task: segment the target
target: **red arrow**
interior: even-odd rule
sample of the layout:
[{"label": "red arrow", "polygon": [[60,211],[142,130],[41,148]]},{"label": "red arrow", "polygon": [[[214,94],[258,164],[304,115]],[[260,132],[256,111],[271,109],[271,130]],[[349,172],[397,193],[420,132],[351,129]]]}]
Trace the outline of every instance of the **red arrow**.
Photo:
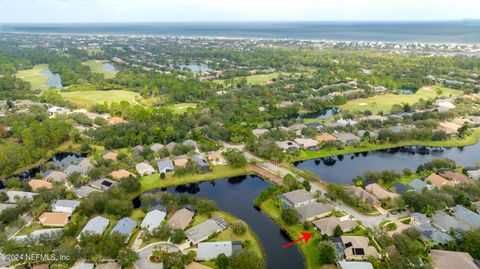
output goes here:
[{"label": "red arrow", "polygon": [[304,240],[305,244],[308,242],[312,235],[311,233],[307,232],[300,232],[302,235],[302,237],[295,240],[281,247],[283,248],[287,248],[303,240]]}]

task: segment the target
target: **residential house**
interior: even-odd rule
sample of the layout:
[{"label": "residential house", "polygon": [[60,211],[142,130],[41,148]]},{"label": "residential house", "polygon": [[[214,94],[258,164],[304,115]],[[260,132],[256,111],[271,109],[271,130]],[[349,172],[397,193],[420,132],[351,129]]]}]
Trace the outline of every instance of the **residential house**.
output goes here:
[{"label": "residential house", "polygon": [[425,180],[427,182],[439,188],[445,186],[454,186],[454,183],[442,177],[435,173],[430,174]]},{"label": "residential house", "polygon": [[96,264],[90,263],[86,263],[84,259],[80,259],[75,263],[71,269],[93,269],[95,265]]},{"label": "residential house", "polygon": [[111,178],[118,181],[129,177],[131,176],[134,177],[135,175],[128,171],[124,169],[120,169],[120,170],[113,171],[109,174]]},{"label": "residential house", "polygon": [[294,105],[294,103],[290,101],[284,101],[276,105],[277,108],[286,108],[290,107]]},{"label": "residential house", "polygon": [[456,219],[468,225],[473,229],[475,229],[480,228],[480,215],[466,208],[461,205],[456,205],[453,209],[453,214]]},{"label": "residential house", "polygon": [[188,156],[184,155],[181,156],[178,156],[174,158],[173,162],[175,166],[176,167],[185,168],[189,160]]},{"label": "residential house", "polygon": [[355,196],[365,202],[373,206],[381,206],[381,202],[374,196],[360,187],[354,186],[348,186],[350,187],[346,187],[345,190],[348,194]]},{"label": "residential house", "polygon": [[424,214],[416,212],[415,212],[411,214],[411,222],[414,224],[419,225],[426,224],[430,223],[430,219]]},{"label": "residential house", "polygon": [[169,228],[174,229],[179,229],[184,230],[189,224],[193,218],[194,214],[194,212],[186,208],[182,208],[174,213],[170,219],[167,224],[168,224]]},{"label": "residential house", "polygon": [[106,178],[102,178],[102,179],[97,180],[90,183],[90,187],[91,185],[92,187],[102,191],[106,191],[113,187],[118,185],[119,183],[115,181]]},{"label": "residential house", "polygon": [[199,171],[205,173],[205,172],[209,172],[211,171],[210,164],[204,159],[198,155],[194,155],[196,156],[192,156],[190,159],[197,167]]},{"label": "residential house", "polygon": [[194,244],[198,244],[198,243],[207,239],[212,235],[219,232],[223,231],[227,228],[227,224],[223,218],[219,217],[214,217],[207,220],[185,231],[188,240]]},{"label": "residential house", "polygon": [[57,171],[50,171],[44,178],[45,180],[53,182],[65,182],[67,178],[67,174],[63,172]]},{"label": "residential house", "polygon": [[176,145],[176,144],[175,142],[171,142],[169,143],[164,147],[170,152],[172,152],[174,149]]},{"label": "residential house", "polygon": [[124,236],[126,236],[125,243],[128,242],[133,233],[134,230],[137,226],[137,222],[129,217],[125,217],[125,218],[120,219],[117,223],[112,229],[110,234],[118,233]]},{"label": "residential house", "polygon": [[308,204],[316,202],[316,200],[314,196],[309,192],[304,189],[301,189],[289,192],[279,195],[279,197],[283,202],[285,207],[291,207],[296,208],[302,206],[308,205]]},{"label": "residential house", "polygon": [[69,213],[57,212],[45,212],[39,217],[39,221],[43,226],[54,227],[65,227],[69,221],[70,219],[70,215]]},{"label": "residential house", "polygon": [[449,233],[453,230],[458,232],[462,231],[466,231],[470,229],[468,225],[464,223],[459,221],[455,218],[442,211],[438,211],[432,216],[432,220],[431,222],[434,227],[445,233]]},{"label": "residential house", "polygon": [[165,146],[161,144],[157,143],[156,143],[152,145],[151,144],[150,148],[153,152],[157,153],[161,150],[165,148]]},{"label": "residential house", "polygon": [[31,243],[32,240],[35,241],[39,240],[44,237],[48,237],[50,239],[55,239],[59,240],[62,237],[64,230],[63,228],[52,228],[48,229],[44,229],[36,230],[27,235],[17,236],[12,237],[12,239],[16,240],[18,242],[22,242]]},{"label": "residential house", "polygon": [[293,141],[276,141],[275,144],[278,148],[282,149],[283,152],[290,152],[300,150],[300,146],[296,143]]},{"label": "residential house", "polygon": [[270,131],[267,129],[254,129],[253,131],[252,129],[252,134],[258,138],[258,137],[262,136]]},{"label": "residential house", "polygon": [[366,186],[365,189],[372,194],[378,199],[385,199],[390,198],[392,199],[397,198],[400,196],[398,194],[391,192],[383,188],[383,187],[376,183],[373,183]]},{"label": "residential house", "polygon": [[115,116],[114,117],[110,117],[107,121],[111,124],[123,124],[128,122],[121,117]]},{"label": "residential house", "polygon": [[144,229],[148,230],[149,232],[153,232],[156,228],[160,227],[161,223],[163,222],[166,216],[166,212],[156,209],[147,213],[141,224],[141,228]]},{"label": "residential house", "polygon": [[33,265],[30,269],[49,269],[49,264],[45,263],[41,264],[37,264]]},{"label": "residential house", "polygon": [[99,216],[98,216],[89,220],[76,239],[79,240],[83,234],[102,235],[103,235],[109,224],[109,220],[103,217]]},{"label": "residential house", "polygon": [[374,269],[373,265],[369,262],[351,261],[338,261],[336,266],[342,269]]},{"label": "residential house", "polygon": [[165,173],[163,174],[174,172],[174,165],[172,161],[168,159],[165,159],[161,160],[157,160],[157,166],[160,174]]},{"label": "residential house", "polygon": [[216,259],[221,253],[229,257],[236,251],[240,250],[244,247],[241,242],[231,241],[225,241],[221,242],[211,242],[199,243],[197,248],[197,252],[196,261],[206,261]]},{"label": "residential house", "polygon": [[120,264],[114,261],[109,261],[111,262],[102,263],[98,264],[95,268],[96,269],[120,269],[122,268]]},{"label": "residential house", "polygon": [[299,218],[301,222],[310,221],[324,217],[330,214],[335,209],[333,205],[327,204],[323,204],[315,202],[303,206],[297,207],[295,209],[299,215]]},{"label": "residential house", "polygon": [[64,171],[65,174],[70,175],[74,173],[77,173],[81,175],[81,176],[85,176],[87,172],[88,171],[84,168],[77,165],[69,165]]},{"label": "residential house", "polygon": [[88,186],[83,186],[81,187],[73,190],[76,195],[78,198],[82,198],[86,197],[90,194],[94,192],[98,192],[99,190],[93,188]]},{"label": "residential house", "polygon": [[40,180],[33,179],[29,181],[28,184],[32,190],[36,192],[38,190],[43,188],[44,189],[51,189],[53,188],[53,184],[47,181],[41,180]]},{"label": "residential house", "polygon": [[409,186],[405,185],[404,184],[399,182],[395,182],[391,187],[395,192],[401,195],[402,195],[407,192],[412,190]]},{"label": "residential house", "polygon": [[425,223],[418,226],[413,226],[421,231],[421,233],[420,237],[425,240],[432,241],[434,244],[437,243],[444,245],[451,241],[454,241],[455,239],[446,233],[443,232],[437,229],[429,223]]},{"label": "residential house", "polygon": [[36,193],[19,191],[7,191],[6,193],[8,198],[7,202],[10,203],[14,203],[18,200],[16,199],[24,199],[31,200],[37,195]]},{"label": "residential house", "polygon": [[54,212],[58,212],[72,214],[75,210],[80,204],[80,201],[72,200],[56,200],[52,205],[52,211]]},{"label": "residential house", "polygon": [[439,112],[444,112],[455,108],[455,105],[448,100],[437,100],[435,104]]},{"label": "residential house", "polygon": [[361,139],[357,136],[351,133],[343,132],[335,132],[334,135],[336,137],[337,141],[339,141],[346,144],[352,144],[352,143],[361,141]]},{"label": "residential house", "polygon": [[137,157],[141,155],[141,154],[144,150],[146,148],[142,147],[144,146],[138,145],[133,148],[132,147],[132,152],[136,157],[137,155]]},{"label": "residential house", "polygon": [[145,162],[141,162],[143,163],[137,163],[135,167],[140,176],[150,175],[155,173],[155,169],[149,164]]},{"label": "residential house", "polygon": [[185,269],[212,269],[212,268],[196,262],[192,262],[186,266]]},{"label": "residential house", "polygon": [[467,176],[453,171],[445,171],[447,172],[442,172],[440,175],[443,177],[448,179],[456,185],[459,184],[470,184],[474,182]]},{"label": "residential house", "polygon": [[106,151],[101,154],[101,157],[106,160],[116,161],[118,156],[118,154],[112,151]]},{"label": "residential house", "polygon": [[363,120],[374,121],[380,121],[382,122],[387,120],[388,118],[384,116],[378,115],[368,115],[370,116],[363,117],[358,120],[365,121]]},{"label": "residential house", "polygon": [[450,269],[454,268],[463,269],[478,269],[478,268],[470,254],[466,252],[449,251],[436,249],[432,249],[429,255],[432,261],[434,269]]},{"label": "residential house", "polygon": [[227,163],[227,161],[220,152],[211,152],[207,154],[207,157],[211,164],[214,165],[226,165]]},{"label": "residential house", "polygon": [[357,225],[357,223],[347,217],[345,218],[339,218],[334,216],[330,216],[330,217],[323,218],[316,220],[312,223],[317,230],[321,233],[330,236],[334,235],[334,231],[337,226],[344,232],[348,232],[354,229]]},{"label": "residential house", "polygon": [[368,133],[368,134],[370,138],[374,138],[378,137],[379,133],[377,131],[369,130],[358,130],[357,133],[358,136],[362,138]]},{"label": "residential house", "polygon": [[440,122],[437,130],[442,131],[449,135],[453,135],[458,133],[458,131],[462,126],[458,124],[451,122]]},{"label": "residential house", "polygon": [[302,149],[307,150],[315,151],[318,150],[317,146],[319,143],[318,141],[310,138],[298,138],[294,139],[294,142],[298,144]]},{"label": "residential house", "polygon": [[78,165],[79,166],[86,170],[87,171],[88,171],[93,168],[94,168],[94,165],[90,159],[86,158],[85,158],[79,162]]},{"label": "residential house", "polygon": [[315,140],[321,143],[334,142],[338,141],[336,140],[338,139],[334,136],[327,133],[323,133],[323,134],[315,136]]},{"label": "residential house", "polygon": [[469,177],[475,180],[480,180],[480,169],[476,169],[478,170],[469,170],[466,172]]},{"label": "residential house", "polygon": [[196,152],[198,149],[198,145],[196,141],[189,139],[187,141],[186,139],[183,143],[183,144],[195,149]]},{"label": "residential house", "polygon": [[408,186],[412,188],[414,191],[421,192],[424,190],[422,189],[426,189],[428,190],[433,189],[433,186],[420,179],[415,179],[409,183],[408,182]]},{"label": "residential house", "polygon": [[5,210],[7,209],[14,208],[18,205],[14,204],[6,204],[0,203],[0,214]]},{"label": "residential house", "polygon": [[343,252],[346,260],[364,260],[368,259],[368,257],[372,256],[378,258],[379,255],[375,248],[369,245],[369,238],[364,236],[339,236],[344,248]]}]

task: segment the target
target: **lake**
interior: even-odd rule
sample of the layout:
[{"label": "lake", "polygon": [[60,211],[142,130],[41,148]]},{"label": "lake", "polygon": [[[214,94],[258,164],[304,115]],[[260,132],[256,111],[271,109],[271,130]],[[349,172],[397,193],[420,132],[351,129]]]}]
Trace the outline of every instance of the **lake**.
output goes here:
[{"label": "lake", "polygon": [[103,71],[110,72],[116,72],[118,71],[116,67],[110,63],[103,63],[102,67]]},{"label": "lake", "polygon": [[414,170],[420,165],[436,158],[448,158],[454,160],[458,165],[467,166],[474,166],[476,162],[480,162],[480,143],[471,146],[455,148],[421,147],[411,146],[352,154],[340,155],[331,157],[301,161],[293,163],[294,167],[311,171],[327,182],[344,185],[348,185],[352,184],[352,179],[368,170],[377,171],[389,170],[392,169],[399,172],[406,168]]},{"label": "lake", "polygon": [[164,189],[155,189],[146,193],[153,193],[163,191],[190,196],[197,196],[206,198],[215,201],[221,210],[229,213],[246,222],[259,238],[264,248],[266,255],[267,268],[272,269],[282,269],[305,268],[303,257],[297,247],[282,249],[282,246],[290,241],[289,239],[271,219],[253,206],[253,202],[260,192],[272,184],[256,176],[242,176],[240,177],[228,178],[218,180],[171,187]]},{"label": "lake", "polygon": [[45,70],[41,71],[42,74],[47,76],[48,78],[46,85],[49,87],[53,87],[62,88],[63,86],[61,82],[61,78],[60,74],[51,72],[48,68],[47,70]]}]

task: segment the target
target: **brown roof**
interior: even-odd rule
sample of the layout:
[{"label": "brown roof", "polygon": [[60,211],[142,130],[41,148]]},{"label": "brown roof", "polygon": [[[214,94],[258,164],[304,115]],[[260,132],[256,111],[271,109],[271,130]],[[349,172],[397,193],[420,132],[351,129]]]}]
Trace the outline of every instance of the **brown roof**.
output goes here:
[{"label": "brown roof", "polygon": [[450,269],[454,268],[463,269],[478,269],[469,253],[464,252],[446,251],[433,249],[435,250],[431,250],[430,256],[432,259],[433,264],[435,269]]},{"label": "brown roof", "polygon": [[114,152],[108,152],[102,155],[103,160],[104,159],[109,160],[117,160],[117,158],[118,154]]},{"label": "brown roof", "polygon": [[108,119],[109,123],[113,124],[126,123],[128,122],[121,117],[114,116],[116,117],[112,117]]},{"label": "brown roof", "polygon": [[191,221],[194,215],[194,212],[185,208],[182,208],[174,213],[168,222],[168,226],[173,229],[185,229]]},{"label": "brown roof", "polygon": [[119,263],[115,262],[108,262],[106,263],[102,263],[97,265],[96,268],[97,269],[121,269],[121,265]]},{"label": "brown roof", "polygon": [[348,194],[353,195],[357,197],[363,201],[368,203],[372,205],[373,206],[380,206],[381,204],[381,202],[374,196],[362,188],[361,188],[357,186],[348,186],[350,187],[346,187],[345,190]]},{"label": "brown roof", "polygon": [[452,186],[454,185],[453,182],[449,181],[435,173],[433,173],[427,177],[426,180],[428,182],[435,186],[440,187],[444,186],[445,185]]},{"label": "brown roof", "polygon": [[40,223],[45,226],[59,227],[63,227],[68,223],[69,219],[69,214],[67,213],[53,212],[44,212],[39,218]]},{"label": "brown roof", "polygon": [[342,221],[338,218],[334,216],[330,216],[330,217],[323,218],[312,222],[315,227],[320,230],[321,233],[324,234],[331,236],[333,235],[334,230],[338,225],[342,230],[342,231],[346,232],[350,231],[358,225],[355,221],[349,219]]},{"label": "brown roof", "polygon": [[49,265],[47,264],[36,264],[38,265],[34,265],[30,268],[33,269],[49,269]]},{"label": "brown roof", "polygon": [[186,269],[211,269],[211,267],[206,266],[196,262],[193,262],[191,263],[184,268]]},{"label": "brown roof", "polygon": [[373,183],[368,185],[364,188],[369,192],[372,193],[376,198],[381,199],[390,198],[394,198],[399,197],[399,195],[395,193],[391,192],[388,191],[381,186],[376,183]]},{"label": "brown roof", "polygon": [[324,134],[318,135],[315,137],[315,141],[316,140],[320,142],[335,141],[338,139],[335,136],[325,133]]},{"label": "brown roof", "polygon": [[173,161],[175,166],[178,167],[185,167],[187,165],[188,161],[188,157],[184,157],[176,159]]},{"label": "brown roof", "polygon": [[225,159],[220,153],[216,152],[212,152],[207,154],[209,155],[207,156],[209,160],[214,161],[225,161]]},{"label": "brown roof", "polygon": [[35,191],[41,188],[51,189],[53,188],[53,184],[47,181],[42,180],[38,180],[32,179],[34,180],[30,180],[29,183],[28,183],[32,190]]},{"label": "brown roof", "polygon": [[441,173],[441,177],[442,176],[453,181],[456,184],[468,184],[473,183],[471,179],[468,176],[458,173],[459,172],[448,171]]},{"label": "brown roof", "polygon": [[111,177],[116,180],[120,180],[126,178],[130,176],[131,176],[135,175],[133,174],[128,171],[124,169],[120,169],[112,172],[110,174]]}]

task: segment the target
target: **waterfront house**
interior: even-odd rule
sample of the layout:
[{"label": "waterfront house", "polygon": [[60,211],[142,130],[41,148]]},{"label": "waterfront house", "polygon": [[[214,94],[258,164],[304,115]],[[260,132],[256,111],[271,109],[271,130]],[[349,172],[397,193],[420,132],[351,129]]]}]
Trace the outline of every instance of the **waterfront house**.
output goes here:
[{"label": "waterfront house", "polygon": [[179,229],[184,230],[189,224],[193,218],[194,214],[194,212],[186,208],[182,208],[174,213],[167,223],[170,229]]},{"label": "waterfront house", "polygon": [[339,218],[334,216],[330,216],[330,217],[323,218],[316,220],[312,223],[317,230],[321,233],[330,236],[334,235],[334,231],[337,226],[344,232],[348,232],[352,230],[357,226],[356,222],[346,217]]},{"label": "waterfront house", "polygon": [[98,180],[97,180],[90,183],[90,186],[99,190],[106,191],[113,187],[118,185],[118,182],[111,180],[107,178],[103,178]]},{"label": "waterfront house", "polygon": [[212,235],[219,232],[223,231],[227,228],[227,224],[223,218],[219,217],[214,217],[207,220],[185,231],[188,240],[194,244],[198,244],[198,243],[207,239]]},{"label": "waterfront house", "polygon": [[53,188],[53,184],[47,181],[41,180],[39,180],[33,179],[29,181],[28,184],[32,190],[32,191],[36,192],[38,190],[43,188],[44,189],[51,189]]},{"label": "waterfront house", "polygon": [[365,189],[372,194],[378,199],[385,199],[390,198],[392,199],[397,198],[400,196],[398,194],[391,192],[383,188],[383,187],[376,183],[373,183],[366,186]]},{"label": "waterfront house", "polygon": [[279,198],[282,200],[285,207],[292,207],[294,208],[307,205],[316,202],[316,201],[315,197],[309,192],[304,189],[301,189],[289,192],[279,195]]},{"label": "waterfront house", "polygon": [[7,191],[6,193],[8,198],[7,202],[10,203],[14,203],[18,200],[16,199],[22,199],[33,200],[33,199],[37,194],[32,192],[14,191]]},{"label": "waterfront house", "polygon": [[81,176],[85,176],[87,172],[88,171],[84,168],[80,166],[76,165],[69,165],[64,171],[65,174],[70,175],[74,173],[77,173],[81,175]]},{"label": "waterfront house", "polygon": [[166,212],[156,209],[147,213],[140,226],[143,229],[145,229],[149,231],[149,232],[153,232],[156,228],[160,227],[161,223],[165,220]]},{"label": "waterfront house", "polygon": [[431,258],[433,265],[435,269],[450,269],[454,268],[463,269],[478,269],[473,259],[470,254],[465,252],[451,251],[442,250],[436,249],[432,249],[429,255]]},{"label": "waterfront house", "polygon": [[478,170],[469,170],[466,172],[469,177],[475,180],[480,180],[480,169],[476,169]]},{"label": "waterfront house", "polygon": [[323,133],[323,134],[315,136],[315,140],[321,143],[334,142],[338,141],[336,137],[332,135],[327,133]]},{"label": "waterfront house", "polygon": [[137,163],[135,167],[137,171],[140,176],[150,175],[155,173],[155,169],[149,164],[145,162],[141,162],[143,163]]},{"label": "waterfront house", "polygon": [[391,187],[397,194],[402,195],[407,192],[412,190],[409,186],[402,184],[404,183],[399,182],[395,182]]},{"label": "waterfront house", "polygon": [[192,156],[190,159],[197,167],[198,171],[204,173],[209,172],[211,171],[210,164],[204,159],[198,155],[194,155],[196,156]]},{"label": "waterfront house", "polygon": [[456,185],[459,184],[470,184],[474,182],[467,176],[453,171],[445,171],[447,172],[442,172],[440,175],[443,177],[448,179]]},{"label": "waterfront house", "polygon": [[112,229],[110,233],[111,234],[118,233],[126,237],[125,242],[126,243],[128,242],[133,233],[133,232],[137,225],[136,221],[128,217],[127,217],[120,219]]},{"label": "waterfront house", "polygon": [[456,205],[453,209],[453,214],[456,219],[464,223],[465,223],[473,229],[475,229],[480,228],[480,215],[466,208],[461,205]]},{"label": "waterfront house", "polygon": [[408,182],[408,186],[412,188],[414,191],[421,192],[425,189],[429,190],[433,188],[433,186],[420,179],[415,179],[409,183]]},{"label": "waterfront house", "polygon": [[295,209],[299,215],[299,218],[301,222],[310,221],[324,217],[330,214],[335,209],[332,205],[328,204],[323,204],[315,202],[302,206],[298,207],[295,208]]},{"label": "waterfront house", "polygon": [[86,170],[87,171],[88,171],[93,168],[94,168],[94,165],[91,160],[87,158],[84,158],[78,163],[78,167],[79,166]]},{"label": "waterfront house", "polygon": [[111,178],[118,181],[129,177],[131,176],[134,177],[135,175],[128,171],[124,169],[120,169],[120,170],[113,171],[109,174]]},{"label": "waterfront house", "polygon": [[463,126],[452,122],[440,122],[437,130],[442,131],[447,134],[450,135],[452,135],[457,134],[458,130]]},{"label": "waterfront house", "polygon": [[89,220],[78,236],[76,240],[80,240],[82,235],[84,234],[101,235],[104,233],[107,228],[109,224],[109,220],[103,217],[99,216],[98,216]]},{"label": "waterfront house", "polygon": [[242,250],[243,246],[241,242],[231,241],[225,241],[221,242],[211,242],[199,243],[197,248],[197,252],[196,261],[206,261],[216,259],[221,253],[228,257],[232,256],[235,251]]},{"label": "waterfront house", "polygon": [[291,152],[295,151],[300,150],[300,146],[296,143],[293,141],[276,141],[275,144],[278,148],[280,148],[283,152],[288,153],[286,152]]},{"label": "waterfront house", "polygon": [[318,150],[317,146],[319,143],[318,141],[310,138],[298,138],[294,139],[294,142],[298,144],[301,148],[305,150],[316,151]]},{"label": "waterfront house", "polygon": [[65,213],[72,214],[76,208],[80,205],[80,202],[75,200],[58,200],[53,203],[52,204],[52,211],[55,212],[60,212]]},{"label": "waterfront house", "polygon": [[430,174],[425,180],[427,182],[439,188],[445,186],[454,186],[454,183],[442,177],[435,173]]},{"label": "waterfront house", "polygon": [[345,188],[345,191],[350,195],[352,195],[373,206],[381,206],[381,202],[374,196],[362,188],[360,187],[354,186],[350,186]]},{"label": "waterfront house", "polygon": [[379,255],[375,248],[369,245],[369,238],[364,236],[340,236],[340,239],[343,245],[343,250],[346,260],[364,260],[368,259],[368,257],[372,256],[378,258]]},{"label": "waterfront house", "polygon": [[65,182],[67,178],[67,174],[63,172],[57,171],[50,171],[44,178],[45,180],[53,182]]},{"label": "waterfront house", "polygon": [[165,173],[163,174],[174,172],[174,165],[172,161],[168,159],[165,159],[161,160],[157,160],[157,166],[160,174]]},{"label": "waterfront house", "polygon": [[70,219],[70,215],[69,213],[57,212],[45,212],[39,217],[39,221],[43,226],[54,227],[65,227],[69,221]]},{"label": "waterfront house", "polygon": [[211,152],[207,154],[207,157],[211,164],[214,165],[226,165],[227,163],[227,161],[220,152]]},{"label": "waterfront house", "polygon": [[336,137],[337,141],[347,144],[351,144],[355,142],[359,142],[361,139],[357,136],[351,133],[345,132],[335,132],[334,135]]},{"label": "waterfront house", "polygon": [[342,269],[374,269],[373,265],[369,262],[357,261],[338,261],[336,266]]},{"label": "waterfront house", "polygon": [[175,166],[176,167],[185,168],[189,160],[188,156],[184,155],[181,156],[178,156],[174,158],[173,162]]}]

